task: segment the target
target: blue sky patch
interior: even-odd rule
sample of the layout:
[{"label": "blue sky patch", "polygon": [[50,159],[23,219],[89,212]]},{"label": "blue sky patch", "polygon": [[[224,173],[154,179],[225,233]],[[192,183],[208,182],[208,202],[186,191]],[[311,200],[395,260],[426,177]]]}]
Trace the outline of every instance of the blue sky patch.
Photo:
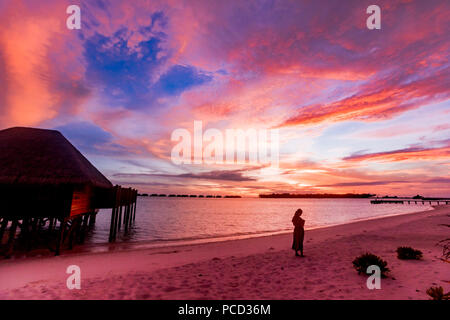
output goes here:
[{"label": "blue sky patch", "polygon": [[179,94],[183,91],[196,86],[201,85],[208,82],[212,80],[212,76],[211,76],[199,71],[193,66],[189,66],[175,65],[169,69],[167,73],[163,74],[160,78],[156,86],[157,88],[161,88],[166,94],[173,95]]}]

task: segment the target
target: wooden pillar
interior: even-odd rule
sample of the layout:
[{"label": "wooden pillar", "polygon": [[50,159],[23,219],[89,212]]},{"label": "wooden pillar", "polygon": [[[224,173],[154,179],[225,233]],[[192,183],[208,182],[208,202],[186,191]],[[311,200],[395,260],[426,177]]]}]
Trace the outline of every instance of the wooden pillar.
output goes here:
[{"label": "wooden pillar", "polygon": [[21,236],[22,236],[26,239],[28,237],[29,229],[29,219],[31,218],[23,218],[22,221],[22,223],[20,227],[21,231]]},{"label": "wooden pillar", "polygon": [[14,249],[15,235],[18,224],[18,220],[17,219],[13,219],[15,220],[12,220],[12,224],[9,231],[9,235],[8,239],[7,250],[5,258],[10,258],[12,254]]},{"label": "wooden pillar", "polygon": [[125,201],[124,208],[123,225],[125,226],[125,230],[127,230],[127,219],[128,209],[127,211],[128,205],[128,189],[125,189],[125,193],[124,200]]},{"label": "wooden pillar", "polygon": [[134,216],[134,220],[136,218],[137,208],[137,198],[135,201],[135,206],[134,210],[135,210]]},{"label": "wooden pillar", "polygon": [[115,186],[114,189],[113,193],[113,197],[112,201],[113,205],[111,213],[110,231],[109,238],[109,242],[113,242],[114,240],[114,233],[117,207],[117,186]]},{"label": "wooden pillar", "polygon": [[54,222],[55,218],[49,218],[49,226],[48,231],[51,233],[53,230]]},{"label": "wooden pillar", "polygon": [[127,204],[124,209],[124,220],[123,224],[124,223],[125,230],[127,233],[129,225],[128,223],[128,219],[129,207]]},{"label": "wooden pillar", "polygon": [[130,199],[131,201],[130,193],[130,189],[127,189],[125,201],[126,201],[125,212],[124,217],[124,221],[125,229],[127,232],[129,227],[130,213]]},{"label": "wooden pillar", "polygon": [[109,243],[115,241],[119,222],[119,213],[120,199],[120,195],[121,191],[120,186],[116,186],[115,185],[114,190],[113,209],[112,210],[110,231]]},{"label": "wooden pillar", "polygon": [[73,246],[79,236],[81,232],[81,224],[82,216],[72,219],[72,224],[69,230],[68,237],[69,235],[69,249],[72,250],[73,248]]},{"label": "wooden pillar", "polygon": [[[65,218],[62,218],[61,222],[60,223],[60,228],[59,235],[57,240],[55,254],[56,256],[59,255],[64,242],[64,235],[66,226],[66,222],[67,223]],[[56,227],[56,223],[57,223],[56,221],[55,225]]]},{"label": "wooden pillar", "polygon": [[76,219],[72,219],[71,222],[70,228],[69,228],[67,236],[68,238],[68,249],[71,250],[73,249],[74,234],[76,230],[75,231],[75,226],[77,222],[77,220]]},{"label": "wooden pillar", "polygon": [[134,200],[133,216],[133,223],[135,220],[136,215],[137,199],[137,192],[135,189]]},{"label": "wooden pillar", "polygon": [[131,227],[133,214],[133,203],[131,199],[132,199],[130,196],[130,200],[131,202],[129,204],[129,218],[128,223],[129,227]]},{"label": "wooden pillar", "polygon": [[133,195],[132,212],[132,220],[133,224],[135,220],[136,206],[136,198],[137,198],[136,194],[136,190],[133,190]]},{"label": "wooden pillar", "polygon": [[132,198],[131,211],[131,221],[134,222],[135,210],[135,191],[133,190]]},{"label": "wooden pillar", "polygon": [[132,198],[132,189],[130,188],[128,193],[127,200],[127,212],[128,210],[127,217],[127,224],[129,228],[131,225],[131,218],[132,210],[131,212]]},{"label": "wooden pillar", "polygon": [[86,214],[83,218],[83,224],[81,228],[80,241],[80,243],[84,243],[86,234],[88,227],[88,221],[91,214],[89,213],[90,214]]},{"label": "wooden pillar", "polygon": [[109,242],[113,242],[114,238],[114,232],[117,208],[113,206],[111,216],[110,231],[109,238]]},{"label": "wooden pillar", "polygon": [[95,225],[96,219],[97,211],[94,211],[93,213],[92,211],[89,222],[89,227],[93,227]]},{"label": "wooden pillar", "polygon": [[36,232],[37,230],[38,218],[31,218],[31,222],[32,232]]},{"label": "wooden pillar", "polygon": [[122,221],[122,219],[123,207],[124,206],[120,205],[119,210],[118,225],[118,229],[120,232]]},{"label": "wooden pillar", "polygon": [[127,222],[129,228],[131,225],[131,203],[129,203],[128,206],[128,217]]},{"label": "wooden pillar", "polygon": [[0,228],[0,244],[2,243],[2,239],[3,239],[4,232],[6,229],[8,223],[8,219],[6,218],[2,218],[2,220]]},{"label": "wooden pillar", "polygon": [[125,200],[124,209],[123,222],[122,222],[125,228],[125,230],[126,232],[128,228],[127,224],[127,222],[128,216],[127,218],[128,212],[128,189],[126,189],[124,202]]},{"label": "wooden pillar", "polygon": [[29,218],[24,218],[22,222],[22,230],[26,243],[26,250],[29,251],[31,250],[32,246],[32,242],[33,234],[30,229],[31,221],[33,219]]}]

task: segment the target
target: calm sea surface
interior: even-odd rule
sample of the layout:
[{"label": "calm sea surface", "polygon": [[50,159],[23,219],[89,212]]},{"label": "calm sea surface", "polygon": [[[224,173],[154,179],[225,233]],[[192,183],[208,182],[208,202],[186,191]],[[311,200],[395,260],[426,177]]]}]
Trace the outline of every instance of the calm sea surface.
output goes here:
[{"label": "calm sea surface", "polygon": [[[310,229],[360,220],[432,209],[430,205],[385,204],[371,205],[369,199],[270,199],[248,198],[231,199],[219,198],[164,198],[138,197],[136,220],[131,230],[126,235],[122,229],[118,237],[117,242],[141,243],[159,245],[171,244],[180,242],[185,243],[223,240],[287,232],[292,230],[291,218],[298,207],[303,209],[303,217],[306,221],[305,228]],[[95,228],[88,237],[87,242],[91,244],[106,243],[108,240],[111,210],[101,210],[97,216],[97,220]]]}]

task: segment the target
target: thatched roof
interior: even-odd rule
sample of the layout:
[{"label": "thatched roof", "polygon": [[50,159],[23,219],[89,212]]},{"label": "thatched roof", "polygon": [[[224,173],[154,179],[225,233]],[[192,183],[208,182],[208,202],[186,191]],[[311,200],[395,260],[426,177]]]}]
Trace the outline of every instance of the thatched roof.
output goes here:
[{"label": "thatched roof", "polygon": [[18,127],[0,130],[0,185],[40,185],[44,186],[59,185],[86,185],[103,188],[112,188],[111,182],[88,161],[59,131],[41,129]]}]

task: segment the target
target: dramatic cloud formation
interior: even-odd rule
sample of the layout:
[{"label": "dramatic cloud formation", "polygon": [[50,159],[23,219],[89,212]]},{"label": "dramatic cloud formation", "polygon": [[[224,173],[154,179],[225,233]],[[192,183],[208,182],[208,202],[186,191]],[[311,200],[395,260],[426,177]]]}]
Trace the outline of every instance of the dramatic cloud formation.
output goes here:
[{"label": "dramatic cloud formation", "polygon": [[[68,0],[0,0],[0,128],[15,126],[34,126],[59,130],[114,182],[136,186],[143,192],[207,192],[255,195],[266,192],[358,192],[443,195],[450,196],[449,176],[450,154],[450,40],[450,2],[441,0],[419,1],[398,0],[377,2],[382,11],[382,30],[367,30],[366,25],[366,9],[369,4],[363,1],[290,1],[286,0],[212,1],[137,0],[132,2],[113,0],[81,0],[82,30],[67,30],[66,24]],[[171,134],[175,129],[184,128],[193,133],[193,120],[202,120],[205,129],[280,129],[280,164],[278,169],[261,166],[206,164],[174,165],[170,159],[172,147]]]},{"label": "dramatic cloud formation", "polygon": [[389,162],[398,161],[412,161],[428,159],[441,159],[445,160],[450,158],[450,139],[437,143],[443,145],[443,147],[428,148],[424,147],[412,147],[401,149],[389,151],[373,153],[357,153],[350,156],[344,158],[344,160],[353,161],[385,161]]}]

